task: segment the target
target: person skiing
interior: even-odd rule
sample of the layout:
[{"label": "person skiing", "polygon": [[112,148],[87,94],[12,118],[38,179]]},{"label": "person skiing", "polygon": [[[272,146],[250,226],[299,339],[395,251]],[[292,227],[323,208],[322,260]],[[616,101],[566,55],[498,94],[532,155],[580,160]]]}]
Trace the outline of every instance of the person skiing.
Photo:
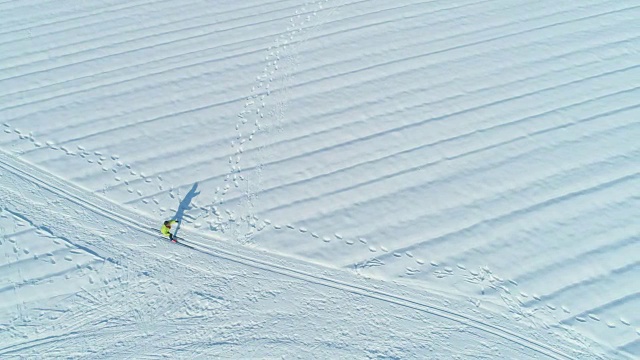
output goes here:
[{"label": "person skiing", "polygon": [[176,238],[175,237],[171,232],[171,226],[176,223],[178,223],[178,221],[174,219],[165,221],[164,222],[161,228],[161,233],[166,236],[168,236],[171,241],[173,242],[177,242]]}]

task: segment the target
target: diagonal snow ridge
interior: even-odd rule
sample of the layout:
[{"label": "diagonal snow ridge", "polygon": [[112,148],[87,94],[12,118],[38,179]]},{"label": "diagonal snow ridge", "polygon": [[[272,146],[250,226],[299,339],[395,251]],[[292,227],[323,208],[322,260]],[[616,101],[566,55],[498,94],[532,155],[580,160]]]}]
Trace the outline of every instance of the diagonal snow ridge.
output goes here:
[{"label": "diagonal snow ridge", "polygon": [[[556,347],[572,358],[633,358],[640,355],[637,279],[640,152],[639,65],[640,5],[633,0],[537,1],[354,1],[348,0],[196,1],[174,2],[162,0],[84,2],[61,8],[53,1],[0,2],[0,149],[20,158],[15,168],[38,174],[38,183],[1,168],[0,267],[9,274],[0,285],[11,297],[0,320],[0,333],[13,341],[3,354],[29,357],[48,345],[82,349],[83,334],[96,341],[95,352],[103,357],[178,355],[153,346],[161,337],[154,325],[200,334],[188,345],[169,335],[168,342],[197,357],[256,356],[250,349],[274,347],[266,356],[432,358],[521,358],[562,356],[548,351],[547,335],[572,344]],[[199,251],[183,252],[152,241],[159,221],[181,215],[181,232]],[[265,261],[269,270],[244,270],[248,262],[210,256],[211,247]],[[106,328],[90,329],[111,322],[120,324],[139,341],[105,340]],[[473,345],[467,353],[443,350],[448,336],[453,348],[465,342],[460,327],[487,341]],[[430,307],[460,310],[472,323],[428,316]],[[144,310],[128,303],[121,309],[132,317],[101,310],[109,304],[122,302],[132,292]],[[541,342],[520,353],[509,332]],[[283,262],[310,270],[303,276],[273,268]],[[316,308],[329,319],[343,319],[354,326],[339,326],[304,311]],[[232,287],[247,298],[234,303],[217,287]],[[206,318],[224,322],[209,340],[198,328],[210,330]],[[381,341],[356,329],[390,329]],[[323,323],[321,334],[302,331],[305,321]],[[501,335],[493,336],[477,322],[488,321]],[[155,299],[184,296],[188,300],[157,304]],[[339,286],[313,277],[319,274],[342,280]],[[172,283],[172,273],[198,290]],[[290,296],[304,305],[289,313]],[[112,213],[88,210],[86,200]],[[204,274],[216,287],[191,279]],[[240,309],[243,315],[234,323],[228,312]],[[64,224],[80,221],[75,235]],[[104,304],[92,299],[97,293],[110,298]],[[370,290],[393,289],[370,298]],[[283,331],[264,335],[269,325]],[[290,289],[299,279],[305,291]],[[349,292],[353,283],[368,290]],[[144,218],[144,229],[130,224]],[[263,299],[273,298],[273,313]],[[63,194],[46,187],[57,183]],[[69,356],[61,349],[51,357]],[[63,191],[76,194],[76,204]],[[287,336],[286,326],[299,330]],[[403,312],[394,316],[399,301]]]}]

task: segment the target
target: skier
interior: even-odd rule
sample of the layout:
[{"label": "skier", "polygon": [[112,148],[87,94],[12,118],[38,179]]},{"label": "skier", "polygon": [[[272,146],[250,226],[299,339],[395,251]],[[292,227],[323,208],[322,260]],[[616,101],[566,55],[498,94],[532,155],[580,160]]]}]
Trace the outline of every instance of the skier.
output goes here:
[{"label": "skier", "polygon": [[171,226],[176,223],[178,223],[178,221],[174,219],[170,220],[164,221],[163,225],[161,228],[161,233],[166,236],[168,236],[171,241],[173,242],[177,242],[177,241],[174,236],[171,232]]}]

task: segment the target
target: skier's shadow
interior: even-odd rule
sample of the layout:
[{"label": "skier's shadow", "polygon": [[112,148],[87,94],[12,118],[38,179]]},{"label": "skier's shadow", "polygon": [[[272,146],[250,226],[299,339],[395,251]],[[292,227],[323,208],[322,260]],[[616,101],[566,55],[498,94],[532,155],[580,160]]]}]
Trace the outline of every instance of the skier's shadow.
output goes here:
[{"label": "skier's shadow", "polygon": [[179,221],[175,231],[174,235],[177,236],[186,210],[192,209],[191,202],[194,198],[201,193],[197,190],[198,182],[196,182],[182,200],[179,205],[176,213],[173,218]]}]

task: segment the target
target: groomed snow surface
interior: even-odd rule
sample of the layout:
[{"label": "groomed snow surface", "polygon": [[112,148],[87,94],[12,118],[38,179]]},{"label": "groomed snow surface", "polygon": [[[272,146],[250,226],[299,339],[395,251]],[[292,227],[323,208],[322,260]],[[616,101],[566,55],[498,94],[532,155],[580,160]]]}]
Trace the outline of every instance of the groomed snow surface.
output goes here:
[{"label": "groomed snow surface", "polygon": [[[640,357],[640,11],[638,0],[365,0],[240,0],[102,0],[98,1],[8,0],[0,1],[0,358],[156,359],[270,358],[535,359],[628,359]],[[158,228],[163,220],[177,217],[184,247],[160,238]]]}]

